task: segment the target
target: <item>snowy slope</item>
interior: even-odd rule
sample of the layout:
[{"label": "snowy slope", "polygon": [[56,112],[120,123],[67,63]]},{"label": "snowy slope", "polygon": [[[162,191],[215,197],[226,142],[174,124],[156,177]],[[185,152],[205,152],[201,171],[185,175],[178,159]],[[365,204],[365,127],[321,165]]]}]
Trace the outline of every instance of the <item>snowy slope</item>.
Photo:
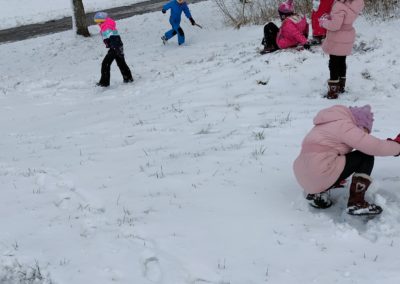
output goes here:
[{"label": "snowy slope", "polygon": [[[400,276],[398,251],[400,246],[400,203],[398,158],[376,158],[373,186],[366,196],[385,208],[380,218],[367,221],[348,216],[344,212],[348,190],[340,188],[332,193],[336,205],[322,212],[309,208],[292,173],[292,163],[299,151],[301,140],[312,126],[312,118],[319,109],[335,104],[354,105],[371,104],[375,114],[374,135],[383,138],[396,136],[399,131],[399,38],[392,37],[400,21],[372,24],[361,19],[356,24],[358,35],[355,54],[348,58],[348,92],[335,101],[323,99],[328,75],[327,58],[317,47],[315,53],[287,51],[261,57],[256,51],[261,40],[262,26],[254,26],[233,30],[224,26],[221,17],[212,2],[190,5],[195,20],[205,28],[191,27],[185,18],[183,25],[188,43],[179,48],[174,38],[164,47],[159,38],[168,27],[168,17],[158,12],[119,21],[118,26],[125,45],[126,57],[135,78],[134,84],[124,85],[115,63],[112,68],[111,88],[103,89],[94,86],[99,78],[100,64],[106,52],[95,27],[91,27],[92,38],[76,38],[71,31],[1,46],[2,62],[0,66],[0,182],[2,193],[0,200],[0,283],[141,283],[185,284],[334,283],[397,283]],[[38,282],[18,282],[16,278],[34,279]],[[257,80],[266,81],[267,85],[258,85]]]}]

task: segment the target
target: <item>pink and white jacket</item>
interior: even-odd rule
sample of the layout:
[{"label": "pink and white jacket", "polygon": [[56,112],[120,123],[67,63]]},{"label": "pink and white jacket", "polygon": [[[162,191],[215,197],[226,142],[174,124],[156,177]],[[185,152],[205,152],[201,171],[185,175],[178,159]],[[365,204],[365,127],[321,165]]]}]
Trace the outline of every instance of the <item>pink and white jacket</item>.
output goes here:
[{"label": "pink and white jacket", "polygon": [[279,48],[283,49],[300,45],[304,45],[307,41],[309,26],[307,22],[305,17],[297,14],[288,17],[283,21],[281,26],[277,35],[276,42]]},{"label": "pink and white jacket", "polygon": [[297,180],[306,193],[319,193],[326,190],[334,184],[342,172],[344,168],[346,160],[345,155],[355,149],[372,156],[394,156],[400,154],[400,146],[397,142],[378,139],[357,127],[356,122],[349,108],[342,105],[336,105],[329,108],[321,110],[314,119],[314,126],[303,140],[301,152],[294,162],[293,169]]},{"label": "pink and white jacket", "polygon": [[333,5],[330,15],[330,19],[325,19],[320,22],[323,27],[327,30],[326,38],[323,42],[322,47],[323,51],[329,55],[344,56],[350,55],[355,41],[355,31],[353,24],[356,19],[361,12],[364,6],[364,0],[336,0]]},{"label": "pink and white jacket", "polygon": [[117,29],[116,26],[116,22],[112,19],[108,17],[105,21],[100,24],[99,23],[100,29],[100,33],[107,48],[118,48],[122,46],[123,45]]}]

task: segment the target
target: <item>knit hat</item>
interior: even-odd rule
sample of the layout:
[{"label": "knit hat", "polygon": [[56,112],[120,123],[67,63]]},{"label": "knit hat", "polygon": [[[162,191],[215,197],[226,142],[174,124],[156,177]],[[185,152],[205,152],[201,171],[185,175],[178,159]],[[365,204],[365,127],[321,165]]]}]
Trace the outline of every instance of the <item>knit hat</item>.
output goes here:
[{"label": "knit hat", "polygon": [[108,16],[109,15],[105,12],[97,12],[94,17],[94,21],[97,23],[101,23],[105,21],[105,20]]},{"label": "knit hat", "polygon": [[361,128],[366,128],[370,132],[371,132],[373,123],[373,114],[371,111],[371,106],[369,105],[364,105],[366,106],[358,107],[349,107],[350,110],[356,122],[356,125]]},{"label": "knit hat", "polygon": [[286,14],[294,13],[294,7],[293,0],[288,0],[286,1],[281,3],[278,8],[279,13]]}]

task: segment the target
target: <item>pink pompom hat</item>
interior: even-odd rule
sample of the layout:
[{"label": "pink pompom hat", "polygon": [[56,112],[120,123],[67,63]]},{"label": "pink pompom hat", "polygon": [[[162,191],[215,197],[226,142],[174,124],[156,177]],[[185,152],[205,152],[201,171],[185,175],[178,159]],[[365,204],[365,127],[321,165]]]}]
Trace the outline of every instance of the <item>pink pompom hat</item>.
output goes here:
[{"label": "pink pompom hat", "polygon": [[294,13],[294,7],[293,0],[288,0],[286,1],[281,3],[278,8],[278,11],[283,14],[287,14]]},{"label": "pink pompom hat", "polygon": [[366,128],[369,132],[369,134],[372,130],[373,122],[373,114],[371,111],[371,106],[369,105],[365,105],[361,107],[349,107],[350,110],[355,120],[358,127],[362,128]]}]

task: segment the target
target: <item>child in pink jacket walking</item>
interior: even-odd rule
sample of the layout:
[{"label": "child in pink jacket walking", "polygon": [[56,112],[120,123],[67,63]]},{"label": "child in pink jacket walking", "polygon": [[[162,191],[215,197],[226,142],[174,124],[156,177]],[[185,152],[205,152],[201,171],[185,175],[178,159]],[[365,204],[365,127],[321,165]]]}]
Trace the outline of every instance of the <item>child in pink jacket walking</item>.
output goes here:
[{"label": "child in pink jacket walking", "polygon": [[116,24],[114,20],[110,18],[106,12],[97,12],[94,17],[94,21],[98,24],[100,28],[100,32],[102,36],[104,43],[109,50],[107,54],[103,60],[101,70],[101,78],[97,85],[103,87],[108,87],[110,84],[110,70],[112,62],[116,60],[118,66],[123,77],[123,82],[128,83],[133,82],[133,78],[130,69],[126,63],[123,48],[123,44],[117,29],[116,28]]},{"label": "child in pink jacket walking", "polygon": [[274,23],[270,22],[264,26],[264,37],[262,41],[262,45],[264,45],[264,49],[259,53],[263,54],[275,51],[279,49],[283,49],[296,46],[301,44],[306,49],[310,48],[307,38],[308,38],[308,34],[309,26],[305,17],[294,12],[293,0],[288,0],[280,4],[278,10],[279,14],[282,24],[279,29]]},{"label": "child in pink jacket walking", "polygon": [[335,187],[343,180],[353,174],[346,213],[353,215],[373,215],[380,214],[383,209],[379,206],[365,201],[364,196],[372,181],[370,177],[374,163],[374,156],[396,156],[400,154],[400,134],[395,139],[381,140],[371,135],[373,120],[373,114],[369,105],[361,107],[348,107],[341,105],[335,105],[319,112],[314,119],[314,126],[304,139],[302,143],[301,152],[294,162],[293,168],[297,180],[307,194],[306,198],[314,208],[327,208],[331,206],[332,202],[329,198],[328,190]]},{"label": "child in pink jacket walking", "polygon": [[327,30],[326,38],[322,44],[322,48],[325,53],[330,55],[329,63],[330,77],[328,81],[328,92],[326,96],[329,99],[337,99],[339,94],[345,92],[346,74],[346,56],[350,55],[352,50],[355,39],[355,31],[353,24],[356,19],[364,7],[364,0],[336,0],[333,5],[330,15],[326,15],[320,18],[320,26]]}]

